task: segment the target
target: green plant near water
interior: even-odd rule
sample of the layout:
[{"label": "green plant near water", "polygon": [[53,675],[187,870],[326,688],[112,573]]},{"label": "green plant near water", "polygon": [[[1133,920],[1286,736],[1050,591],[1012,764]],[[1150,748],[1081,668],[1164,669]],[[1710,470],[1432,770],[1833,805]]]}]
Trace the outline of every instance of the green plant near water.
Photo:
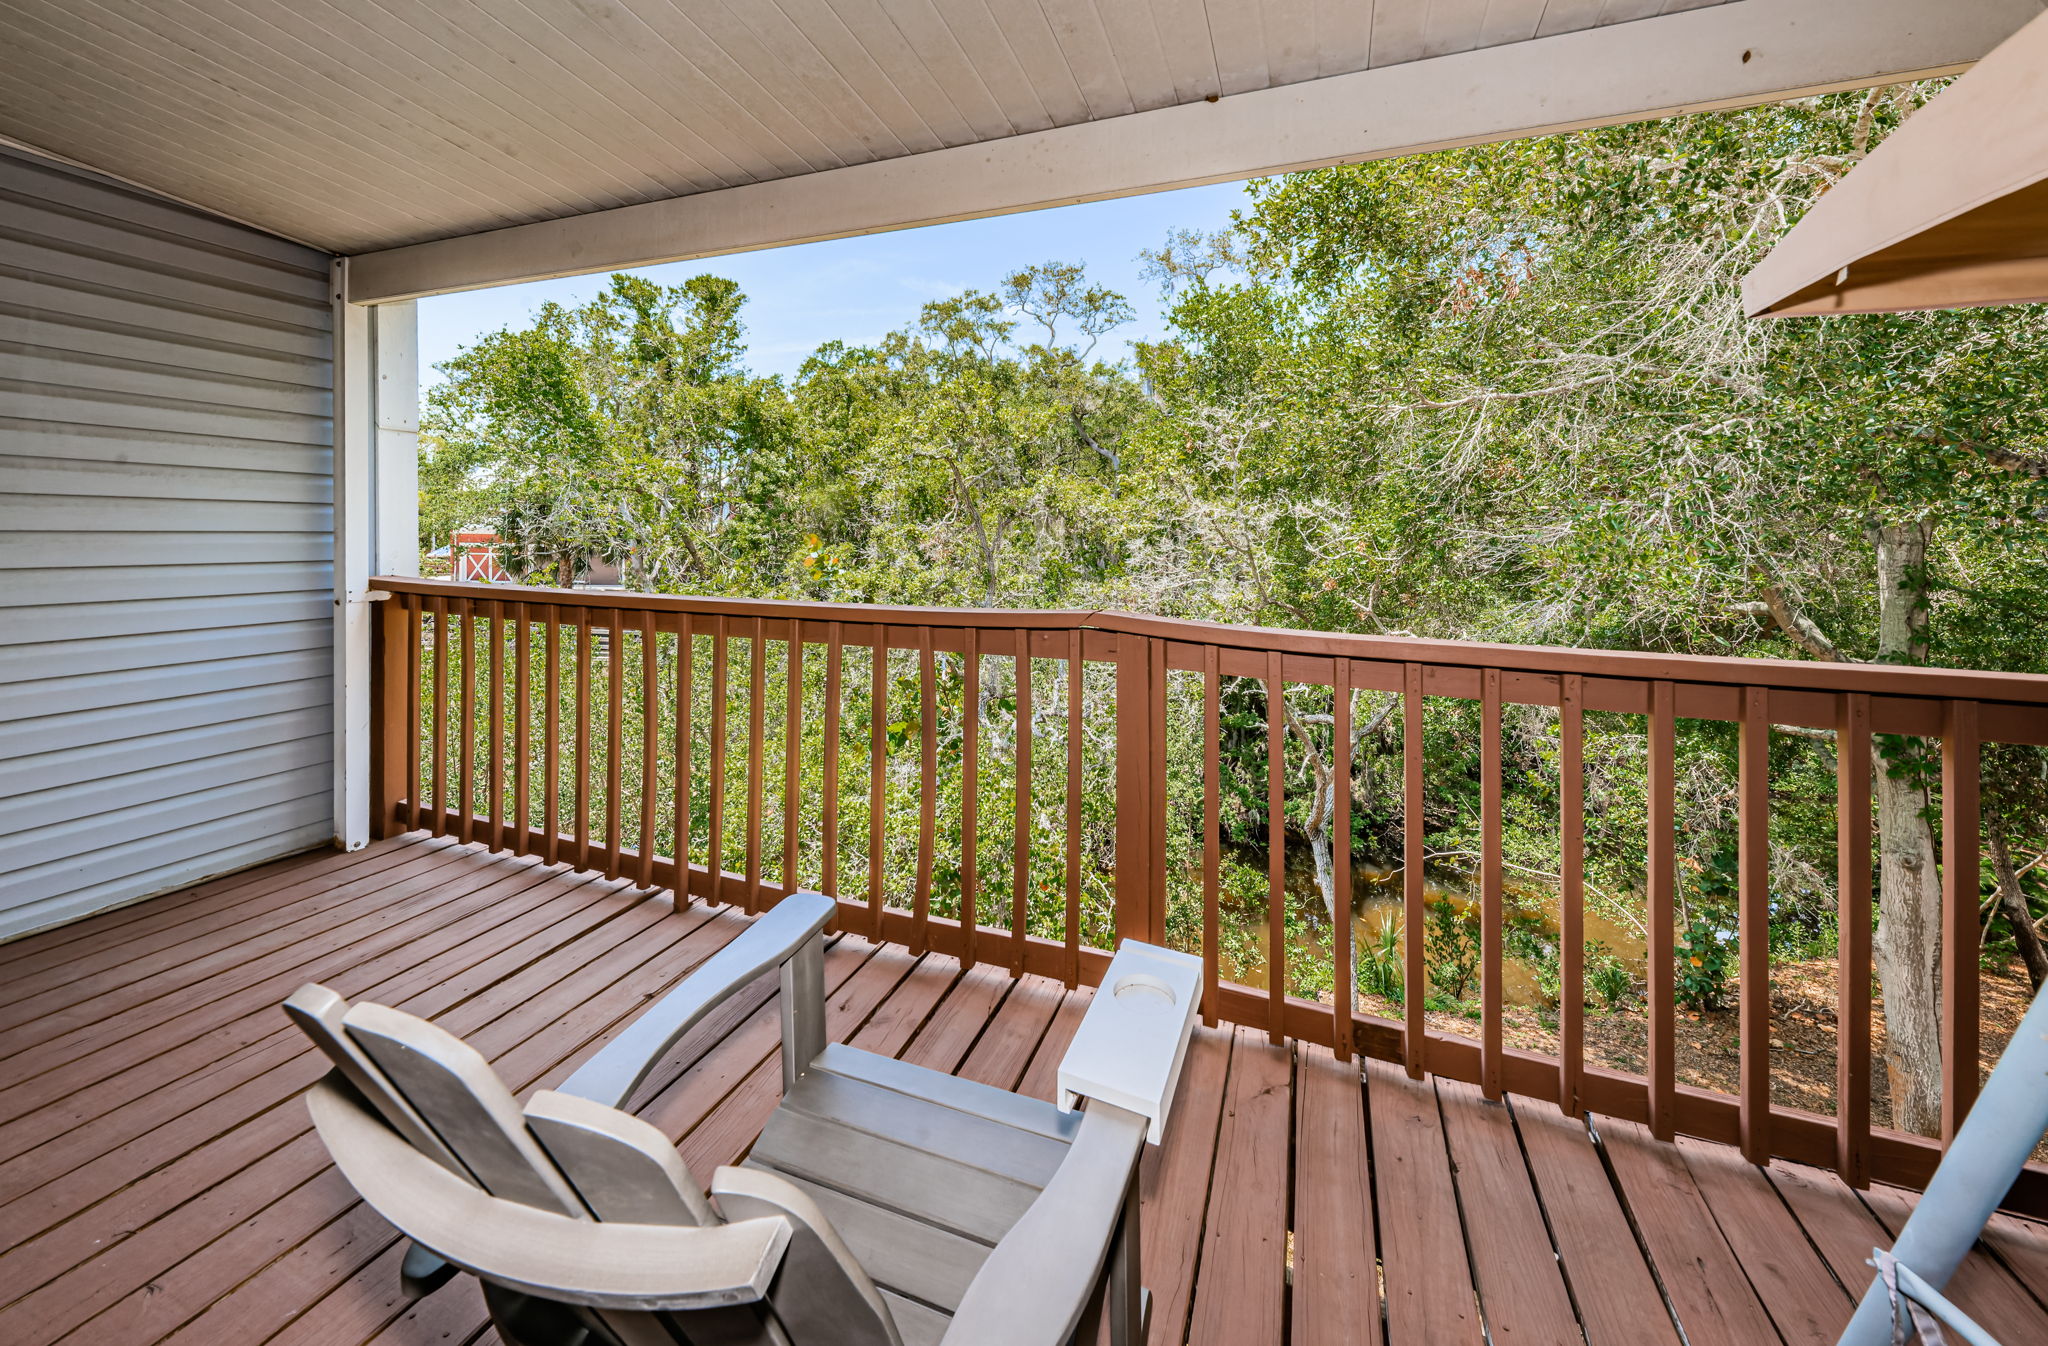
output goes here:
[{"label": "green plant near water", "polygon": [[1635,979],[1626,962],[1602,941],[1588,939],[1585,943],[1585,983],[1606,1011],[1615,1012],[1625,1007],[1635,993]]},{"label": "green plant near water", "polygon": [[1430,903],[1425,940],[1425,962],[1430,988],[1436,998],[1447,1003],[1446,1007],[1460,1007],[1467,999],[1480,967],[1481,945],[1478,923],[1469,913],[1447,900]]},{"label": "green plant near water", "polygon": [[1357,985],[1360,992],[1376,996],[1395,1004],[1403,1003],[1404,995],[1403,965],[1399,929],[1396,923],[1389,921],[1382,925],[1377,934],[1360,947],[1357,969]]},{"label": "green plant near water", "polygon": [[1678,958],[1676,970],[1675,993],[1678,1003],[1690,1009],[1703,1012],[1718,1010],[1727,992],[1730,966],[1737,948],[1737,937],[1713,912],[1701,912],[1695,916],[1676,946]]}]

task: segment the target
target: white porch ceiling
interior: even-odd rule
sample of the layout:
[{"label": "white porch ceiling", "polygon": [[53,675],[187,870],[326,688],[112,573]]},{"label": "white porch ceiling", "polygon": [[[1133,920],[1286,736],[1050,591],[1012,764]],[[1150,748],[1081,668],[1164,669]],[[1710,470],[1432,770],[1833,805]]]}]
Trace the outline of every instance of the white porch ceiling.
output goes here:
[{"label": "white porch ceiling", "polygon": [[[1418,147],[1961,68],[2042,9],[2039,0],[1425,0],[0,0],[0,136],[336,253],[365,255],[363,297],[375,299],[884,228],[1401,151],[1377,123],[1432,116],[1427,72],[1411,68],[1385,90],[1403,104],[1373,109],[1370,72],[1442,63],[1452,136],[1401,135]],[[796,223],[788,191],[765,199],[764,186],[808,177],[831,203],[834,181],[916,198],[917,165],[957,178],[979,148],[985,173],[1018,153],[1126,125],[1145,145],[1144,163],[969,200]],[[1675,79],[1665,101],[1632,69],[1611,106],[1572,103],[1616,74],[1582,62],[1696,65],[1711,34],[1715,69]],[[1282,148],[1302,118],[1330,116],[1302,87],[1352,98],[1356,130],[1317,126],[1313,152]],[[653,203],[722,201],[733,193],[727,225],[647,214]],[[587,245],[541,223],[589,216],[625,229],[618,243]],[[1472,55],[1514,45],[1530,54],[1514,66],[1472,64]],[[1519,104],[1491,111],[1487,92],[1511,75]],[[478,235],[493,241],[485,251],[411,246]],[[1532,93],[1571,110],[1550,121],[1527,108]],[[1232,114],[1191,121],[1186,107],[1213,101]],[[1205,141],[1240,145],[1223,163]],[[1753,13],[1758,62],[1743,45]]]}]

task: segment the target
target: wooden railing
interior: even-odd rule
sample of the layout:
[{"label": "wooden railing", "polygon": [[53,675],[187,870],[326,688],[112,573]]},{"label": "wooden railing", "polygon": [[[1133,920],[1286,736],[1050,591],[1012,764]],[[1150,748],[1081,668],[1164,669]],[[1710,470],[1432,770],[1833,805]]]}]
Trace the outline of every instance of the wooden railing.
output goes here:
[{"label": "wooden railing", "polygon": [[[836,898],[841,929],[1079,985],[1096,981],[1123,936],[1200,948],[1205,964],[1204,1016],[1388,1061],[1521,1096],[1735,1145],[1756,1163],[1775,1155],[1837,1170],[1852,1182],[1925,1182],[1944,1142],[1871,1126],[1872,735],[1940,740],[1942,1132],[1951,1136],[1975,1095],[1980,1072],[1978,760],[1981,743],[2048,744],[2048,677],[1900,667],[1689,657],[1276,631],[1104,613],[887,608],[382,579],[373,693],[373,807],[380,832],[420,828],[757,911],[802,886]],[[1289,725],[1270,712],[1247,732],[1264,737],[1266,890],[1261,951],[1225,956],[1221,745],[1227,687],[1252,688],[1272,707],[1303,687],[1329,689],[1328,740],[1349,772],[1353,689],[1392,695],[1400,724],[1401,971],[1407,991],[1396,1018],[1359,1009],[1351,920],[1332,919],[1328,954],[1290,946],[1286,884]],[[1835,736],[1838,932],[1837,1079],[1832,1117],[1772,1102],[1768,748],[1774,728]],[[1678,720],[1727,721],[1738,739],[1739,1085],[1729,1094],[1679,1083],[1674,980],[1678,885],[1674,727]],[[1586,1059],[1584,717],[1595,712],[1640,717],[1649,809],[1642,847],[1648,1054],[1640,1076]],[[1555,1054],[1505,1045],[1502,713],[1531,705],[1556,716],[1558,976]],[[1475,1038],[1427,1020],[1425,811],[1436,787],[1424,773],[1424,704],[1461,703],[1479,716],[1477,891],[1480,1008]],[[1351,893],[1351,789],[1332,790],[1332,891]],[[2048,1212],[2048,1171],[2029,1169],[2008,1204]],[[1327,975],[1329,997],[1292,993]]]}]

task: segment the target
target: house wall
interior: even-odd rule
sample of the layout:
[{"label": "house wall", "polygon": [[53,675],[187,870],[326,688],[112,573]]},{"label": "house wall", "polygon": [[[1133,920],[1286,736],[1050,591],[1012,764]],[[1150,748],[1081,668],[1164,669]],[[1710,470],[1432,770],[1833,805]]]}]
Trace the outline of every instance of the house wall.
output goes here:
[{"label": "house wall", "polygon": [[44,161],[0,150],[0,937],[32,930],[327,841],[332,835],[333,522],[330,256]]}]

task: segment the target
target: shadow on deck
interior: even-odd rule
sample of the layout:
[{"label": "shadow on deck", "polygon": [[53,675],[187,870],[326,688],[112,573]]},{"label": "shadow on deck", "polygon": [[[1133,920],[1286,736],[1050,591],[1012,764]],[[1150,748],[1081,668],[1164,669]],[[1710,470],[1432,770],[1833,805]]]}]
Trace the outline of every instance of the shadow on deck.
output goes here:
[{"label": "shadow on deck", "polygon": [[[474,1282],[463,1277],[414,1304],[399,1297],[396,1237],[330,1167],[298,1098],[325,1068],[276,1008],[306,980],[411,1010],[466,1036],[520,1093],[559,1081],[639,1010],[744,927],[731,911],[672,911],[666,897],[592,875],[412,835],[356,853],[300,856],[0,947],[0,1342],[461,1343],[493,1341]],[[1471,1086],[1338,1062],[1323,1048],[1277,1047],[1247,1029],[1198,1030],[1167,1139],[1145,1162],[1145,1261],[1157,1342],[1431,1343],[1504,1342],[1675,1343],[1681,1322],[1691,1343],[1832,1343],[1869,1273],[1862,1260],[1904,1220],[1914,1196],[1896,1188],[1854,1193],[1831,1174],[1788,1164],[1759,1170],[1712,1143],[1659,1144],[1636,1124],[1597,1118],[1594,1130],[1539,1103],[1488,1104]],[[829,1029],[834,1039],[1044,1098],[1090,992],[846,935],[828,947]],[[745,1152],[780,1093],[772,977],[699,1026],[633,1107],[676,1139],[698,1178]],[[2009,1343],[2048,1340],[2048,1227],[2003,1217],[1950,1288],[1962,1304]]]}]

